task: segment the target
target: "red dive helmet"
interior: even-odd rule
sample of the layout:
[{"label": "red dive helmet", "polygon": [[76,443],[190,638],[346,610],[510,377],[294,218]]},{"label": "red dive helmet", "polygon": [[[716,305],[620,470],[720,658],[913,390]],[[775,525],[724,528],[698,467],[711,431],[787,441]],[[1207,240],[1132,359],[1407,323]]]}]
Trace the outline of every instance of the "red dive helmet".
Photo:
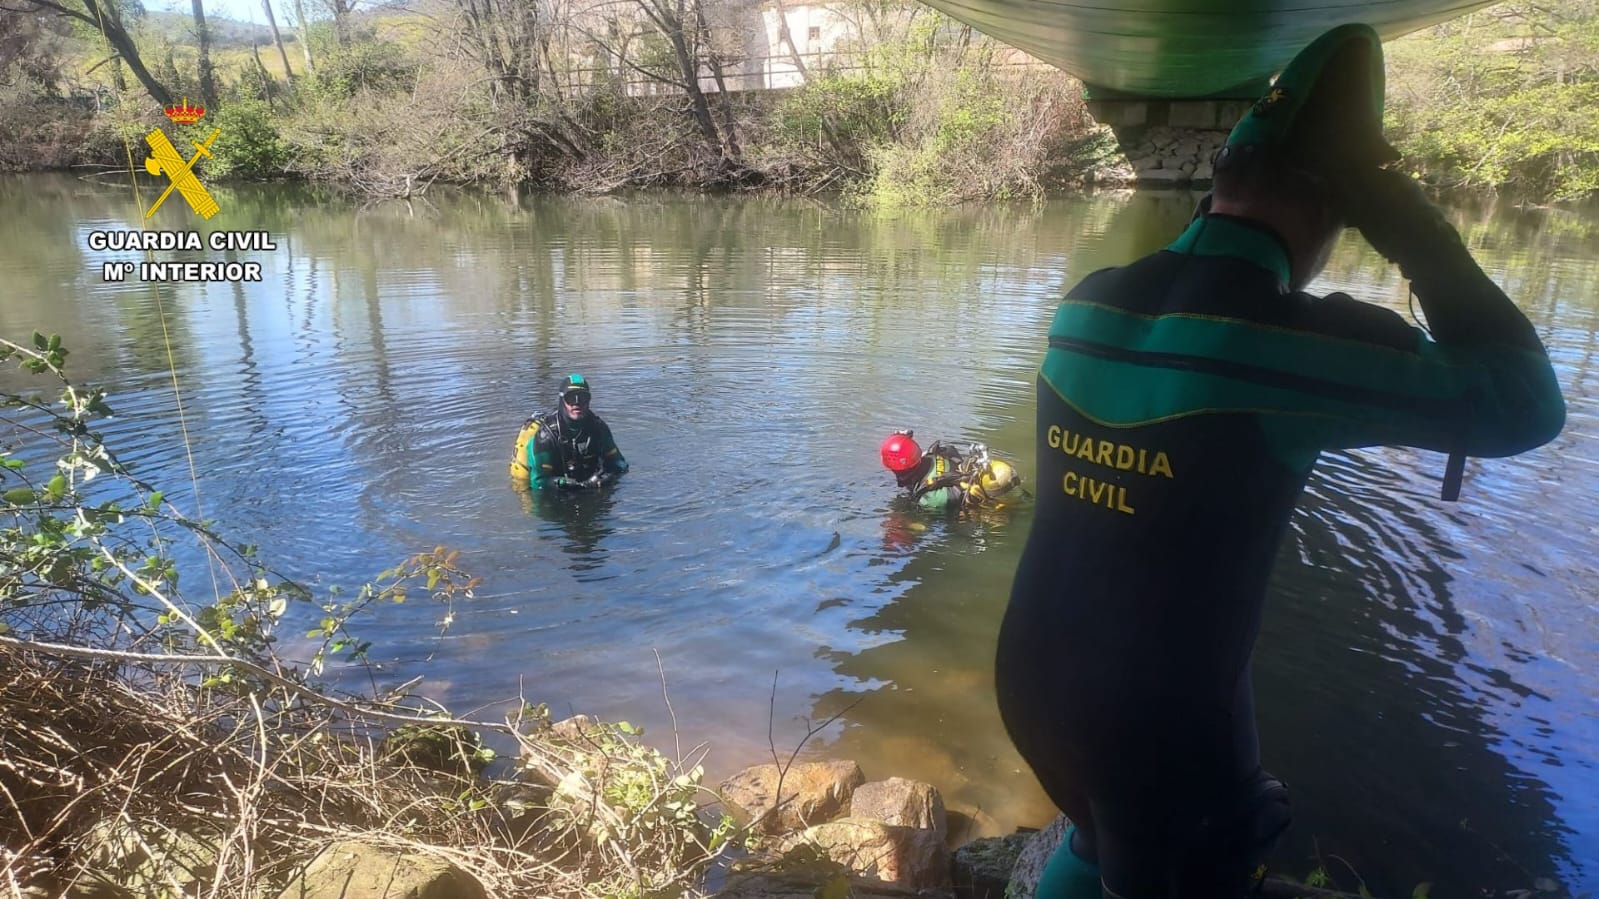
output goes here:
[{"label": "red dive helmet", "polygon": [[883,465],[890,470],[896,472],[906,471],[916,466],[922,458],[922,451],[909,432],[897,432],[884,440],[880,448]]}]

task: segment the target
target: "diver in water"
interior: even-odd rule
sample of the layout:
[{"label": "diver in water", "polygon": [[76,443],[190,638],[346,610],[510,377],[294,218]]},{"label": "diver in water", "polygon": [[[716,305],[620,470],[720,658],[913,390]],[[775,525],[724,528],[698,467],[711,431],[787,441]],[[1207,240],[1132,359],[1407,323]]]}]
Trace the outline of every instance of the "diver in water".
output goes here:
[{"label": "diver in water", "polygon": [[616,445],[609,426],[591,409],[592,385],[581,375],[573,374],[562,380],[556,409],[528,419],[517,436],[510,473],[514,481],[539,489],[583,490],[610,486],[630,467]]},{"label": "diver in water", "polygon": [[[1291,818],[1286,788],[1261,767],[1249,668],[1276,551],[1320,451],[1399,444],[1450,453],[1444,497],[1452,500],[1463,456],[1505,457],[1544,445],[1564,427],[1565,406],[1547,353],[1527,318],[1475,262],[1457,233],[1408,176],[1382,167],[1399,157],[1382,137],[1383,67],[1380,37],[1366,25],[1344,25],[1324,34],[1298,54],[1233,131],[1215,159],[1214,192],[1180,237],[1164,249],[1120,267],[1093,272],[1070,290],[1054,316],[1037,382],[1039,497],[997,643],[995,685],[1001,716],[1018,751],[1074,828],[1048,863],[1036,890],[1039,899],[1182,897],[1230,899],[1244,895]],[[1346,225],[1399,267],[1421,304],[1431,331],[1413,327],[1396,312],[1345,296],[1305,294]]]},{"label": "diver in water", "polygon": [[880,450],[883,465],[893,473],[898,484],[921,509],[952,511],[990,504],[1022,482],[1012,465],[989,458],[985,447],[980,444],[957,445],[935,441],[924,452],[915,441],[912,430],[897,430],[882,442]]}]

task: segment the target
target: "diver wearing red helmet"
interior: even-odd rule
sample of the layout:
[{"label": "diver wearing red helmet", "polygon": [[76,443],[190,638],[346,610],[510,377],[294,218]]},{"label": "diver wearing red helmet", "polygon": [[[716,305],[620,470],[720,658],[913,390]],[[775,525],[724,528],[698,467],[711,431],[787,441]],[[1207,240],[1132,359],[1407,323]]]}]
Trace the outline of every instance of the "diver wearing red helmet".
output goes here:
[{"label": "diver wearing red helmet", "polygon": [[880,450],[883,465],[893,473],[899,486],[906,489],[919,507],[929,510],[957,511],[967,502],[966,475],[959,469],[966,456],[956,447],[936,441],[924,452],[914,439],[914,432],[910,430],[897,430],[882,442]]}]

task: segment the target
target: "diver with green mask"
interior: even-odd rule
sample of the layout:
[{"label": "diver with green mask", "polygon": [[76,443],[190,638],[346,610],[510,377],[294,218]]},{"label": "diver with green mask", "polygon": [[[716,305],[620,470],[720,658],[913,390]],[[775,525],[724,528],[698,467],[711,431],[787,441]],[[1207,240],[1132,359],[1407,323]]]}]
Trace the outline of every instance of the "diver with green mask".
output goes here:
[{"label": "diver with green mask", "polygon": [[[1039,899],[1243,896],[1291,819],[1287,789],[1261,767],[1250,666],[1275,554],[1318,455],[1325,450],[1395,444],[1483,458],[1510,456],[1546,444],[1564,427],[1564,405],[1552,366],[1530,322],[1475,263],[1456,232],[1408,176],[1385,167],[1398,157],[1381,135],[1384,81],[1380,38],[1370,27],[1346,24],[1323,35],[1297,55],[1233,131],[1215,159],[1214,190],[1185,231],[1165,249],[1120,267],[1093,272],[1070,290],[1054,316],[1038,378],[1038,492],[1035,515],[1014,582],[996,650],[996,694],[1007,732],[1049,796],[1075,824],[1037,886]],[[1306,294],[1344,227],[1353,227],[1408,278],[1431,327],[1424,332],[1393,311],[1345,296]],[[1445,476],[1446,499],[1458,484],[1457,460]]]}]

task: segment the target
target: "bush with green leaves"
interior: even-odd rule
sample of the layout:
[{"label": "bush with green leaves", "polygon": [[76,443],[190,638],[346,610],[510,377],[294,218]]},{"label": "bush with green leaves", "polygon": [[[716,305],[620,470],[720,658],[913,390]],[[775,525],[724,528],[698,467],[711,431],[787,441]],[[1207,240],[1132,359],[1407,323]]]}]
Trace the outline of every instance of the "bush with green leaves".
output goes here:
[{"label": "bush with green leaves", "polygon": [[[294,604],[304,617],[320,619],[308,636],[319,640],[308,662],[314,673],[332,656],[361,662],[369,645],[350,634],[350,621],[375,602],[403,602],[415,583],[448,609],[442,623],[447,627],[456,598],[469,597],[476,582],[458,569],[455,554],[440,548],[415,556],[364,585],[350,598],[335,589],[322,599],[258,561],[255,547],[223,539],[211,522],[191,519],[166,500],[164,493],[134,474],[105,444],[97,427],[113,412],[102,389],[74,384],[64,373],[68,354],[59,336],[34,333],[31,346],[0,339],[0,364],[13,365],[20,374],[49,380],[55,393],[0,390],[0,435],[18,435],[0,441],[0,631],[35,641],[59,640],[109,649],[136,648],[194,652],[248,664],[270,659],[277,624]],[[224,587],[199,600],[185,594],[180,585],[179,546],[194,546]]]},{"label": "bush with green leaves", "polygon": [[1387,131],[1409,166],[1436,184],[1451,186],[1504,189],[1538,200],[1575,198],[1599,192],[1599,0],[1573,0],[1557,5],[1511,2],[1456,19],[1389,45]]},{"label": "bush with green leaves", "polygon": [[213,177],[260,180],[278,178],[284,175],[289,163],[289,152],[280,135],[271,107],[264,101],[240,97],[223,104],[210,124],[223,132],[211,149],[211,159],[207,166],[207,173]]},{"label": "bush with green leaves", "polygon": [[335,49],[318,59],[313,79],[315,102],[351,98],[364,91],[382,94],[413,89],[421,64],[403,47],[390,41],[357,41]]}]

